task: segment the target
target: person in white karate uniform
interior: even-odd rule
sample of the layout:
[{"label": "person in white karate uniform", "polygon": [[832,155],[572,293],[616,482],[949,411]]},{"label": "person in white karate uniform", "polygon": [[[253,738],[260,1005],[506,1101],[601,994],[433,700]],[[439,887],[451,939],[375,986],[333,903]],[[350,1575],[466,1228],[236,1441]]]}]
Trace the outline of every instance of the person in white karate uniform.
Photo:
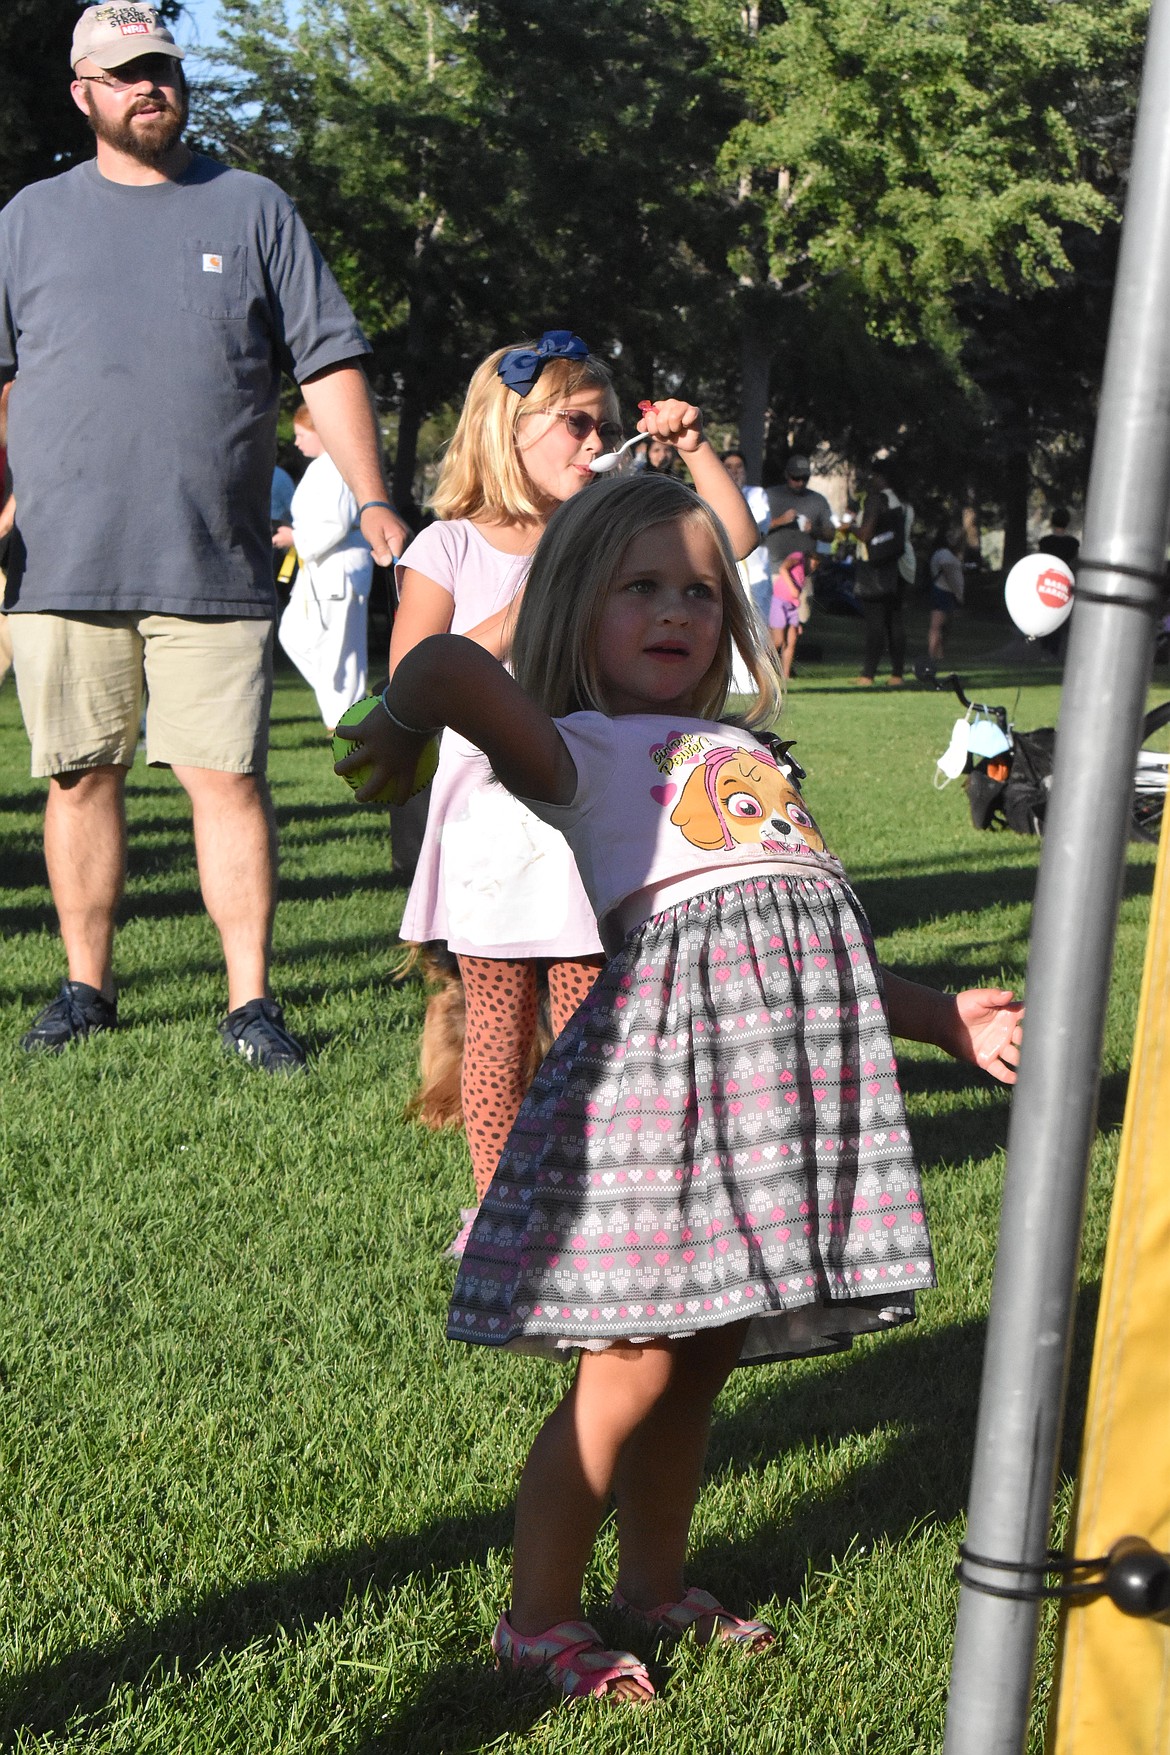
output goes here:
[{"label": "person in white karate uniform", "polygon": [[294,437],[297,448],[310,462],[292,497],[292,524],[278,527],[273,536],[274,547],[295,547],[300,563],[289,600],[278,627],[279,643],[315,692],[323,723],[332,731],[343,713],[367,692],[367,616],[372,573],[371,550],[360,532],[358,503],[324,448],[307,407],[302,404],[294,415]]}]

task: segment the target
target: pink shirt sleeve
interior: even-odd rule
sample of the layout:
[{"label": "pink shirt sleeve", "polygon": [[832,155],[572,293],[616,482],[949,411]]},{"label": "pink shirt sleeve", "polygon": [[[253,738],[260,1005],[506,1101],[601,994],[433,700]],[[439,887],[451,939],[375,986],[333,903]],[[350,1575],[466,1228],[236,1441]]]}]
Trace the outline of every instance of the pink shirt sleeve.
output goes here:
[{"label": "pink shirt sleeve", "polygon": [[394,566],[396,589],[401,590],[403,569],[409,568],[421,573],[454,596],[458,561],[457,546],[453,526],[437,521],[423,530],[413,539]]}]

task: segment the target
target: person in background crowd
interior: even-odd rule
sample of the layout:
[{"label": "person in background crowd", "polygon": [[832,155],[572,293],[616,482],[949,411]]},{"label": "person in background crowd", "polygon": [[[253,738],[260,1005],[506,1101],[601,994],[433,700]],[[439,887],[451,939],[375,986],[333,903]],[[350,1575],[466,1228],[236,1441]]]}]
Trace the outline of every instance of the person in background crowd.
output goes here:
[{"label": "person in background crowd", "polygon": [[811,470],[808,457],[795,452],[786,463],[783,483],[766,489],[770,514],[767,544],[773,576],[786,555],[794,551],[807,551],[812,543],[831,543],[835,529],[829,503],[823,495],[808,486]]},{"label": "person in background crowd", "polygon": [[903,608],[908,572],[912,581],[913,555],[909,537],[914,512],[895,486],[896,468],[890,457],[875,458],[871,468],[870,486],[863,508],[859,536],[867,554],[856,570],[855,595],[865,619],[865,645],[861,672],[855,680],[858,686],[872,687],[884,648],[888,642],[891,670],[888,686],[897,687],[903,685],[906,642]]},{"label": "person in background crowd", "polygon": [[903,493],[902,502],[904,521],[904,539],[903,548],[898,564],[899,575],[905,592],[915,585],[917,574],[917,558],[913,543],[913,529],[915,518],[915,509]]},{"label": "person in background crowd", "polygon": [[11,384],[6,382],[0,390],[0,687],[2,687],[12,665],[12,645],[7,616],[4,611],[8,554],[15,517],[15,502],[7,460],[7,411]]},{"label": "person in background crowd", "polygon": [[835,564],[851,568],[855,561],[858,541],[856,509],[851,505],[835,523],[835,532],[830,547],[831,558]]},{"label": "person in background crowd", "polygon": [[673,447],[656,438],[651,438],[645,446],[635,447],[636,467],[657,474],[661,474],[673,477],[676,472],[676,454]]},{"label": "person in background crowd", "polygon": [[1053,508],[1050,520],[1050,530],[1038,540],[1037,551],[1053,554],[1075,569],[1080,549],[1080,541],[1069,533],[1070,514],[1067,508],[1060,506]]},{"label": "person in background crowd", "polygon": [[296,484],[290,474],[281,465],[276,465],[273,470],[270,494],[270,520],[274,533],[279,527],[289,525],[292,518],[292,500]]},{"label": "person in background crowd", "polygon": [[773,578],[769,622],[773,646],[777,653],[785,681],[792,677],[797,642],[808,618],[807,610],[812,578],[821,558],[814,552],[793,549],[782,561]]},{"label": "person in background crowd", "polygon": [[943,638],[945,629],[956,607],[963,604],[965,577],[960,556],[963,543],[962,530],[944,525],[936,533],[929,562],[931,578],[930,597],[930,616],[928,632],[928,660],[935,666],[943,662]]},{"label": "person in background crowd", "polygon": [[229,993],[219,1035],[231,1057],[274,1073],[301,1070],[307,1061],[268,988],[276,891],[276,833],[266,778],[274,603],[269,502],[282,371],[296,376],[323,442],[361,503],[362,529],[376,556],[388,561],[407,533],[387,500],[372,401],[359,358],[369,350],[351,311],[288,197],[268,180],[221,166],[183,143],[188,107],[181,50],[152,6],[90,6],[79,15],[72,42],[72,97],[96,134],[96,158],[20,191],[0,214],[0,381],[15,379],[10,406],[10,459],[18,510],[7,596],[18,689],[36,776],[48,777],[45,858],[68,964],[68,977],[22,1038],[25,1050],[53,1051],[118,1023],[112,953],[126,864],[125,780],[135,755],[145,697],[148,761],[171,769],[191,800],[200,887],[223,948]]},{"label": "person in background crowd", "polygon": [[300,564],[289,601],[278,626],[279,643],[314,691],[324,725],[332,732],[343,713],[366,693],[368,664],[367,637],[368,603],[373,570],[370,548],[361,533],[357,501],[326,452],[307,406],[303,404],[294,413],[294,438],[298,449],[310,462],[292,497],[292,523],[279,526],[272,539],[276,549],[295,548]]},{"label": "person in background crowd", "polygon": [[[739,565],[741,577],[748,595],[764,623],[768,625],[772,598],[772,580],[767,542],[763,540]],[[724,466],[742,494],[762,536],[766,539],[771,517],[766,490],[759,486],[748,486],[746,460],[742,451],[732,447],[721,454]]]}]

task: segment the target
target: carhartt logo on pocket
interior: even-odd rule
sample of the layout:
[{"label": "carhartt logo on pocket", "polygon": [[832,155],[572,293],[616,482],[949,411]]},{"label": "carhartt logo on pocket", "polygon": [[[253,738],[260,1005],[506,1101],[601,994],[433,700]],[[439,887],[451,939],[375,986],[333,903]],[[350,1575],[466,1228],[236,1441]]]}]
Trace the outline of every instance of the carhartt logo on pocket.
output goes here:
[{"label": "carhartt logo on pocket", "polygon": [[205,273],[223,274],[223,261],[222,256],[218,254],[204,253],[202,257],[202,268]]}]

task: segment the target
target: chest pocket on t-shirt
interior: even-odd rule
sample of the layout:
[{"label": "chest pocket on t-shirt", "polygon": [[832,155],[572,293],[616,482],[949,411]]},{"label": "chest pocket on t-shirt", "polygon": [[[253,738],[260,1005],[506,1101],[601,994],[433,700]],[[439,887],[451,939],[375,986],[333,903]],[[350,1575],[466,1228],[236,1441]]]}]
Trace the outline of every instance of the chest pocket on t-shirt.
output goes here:
[{"label": "chest pocket on t-shirt", "polygon": [[246,276],[247,245],[217,245],[214,241],[188,240],[181,246],[178,259],[178,308],[214,320],[235,320],[245,317],[247,305]]}]

